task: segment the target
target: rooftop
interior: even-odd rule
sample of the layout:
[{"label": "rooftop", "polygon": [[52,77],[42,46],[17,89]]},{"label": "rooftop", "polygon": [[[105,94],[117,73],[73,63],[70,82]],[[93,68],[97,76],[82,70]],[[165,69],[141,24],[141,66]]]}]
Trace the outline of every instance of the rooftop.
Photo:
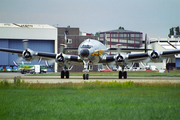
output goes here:
[{"label": "rooftop", "polygon": [[101,32],[102,33],[143,33],[141,32],[133,31],[120,29],[115,29],[117,30],[113,30]]},{"label": "rooftop", "polygon": [[28,24],[30,23],[26,24],[12,23],[0,23],[0,27],[9,27],[22,28],[55,28],[55,27],[45,24]]}]

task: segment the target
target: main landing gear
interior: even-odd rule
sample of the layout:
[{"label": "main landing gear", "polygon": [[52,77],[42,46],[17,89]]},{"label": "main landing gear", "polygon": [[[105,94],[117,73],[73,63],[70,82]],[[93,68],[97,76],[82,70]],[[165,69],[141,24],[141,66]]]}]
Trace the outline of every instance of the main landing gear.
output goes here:
[{"label": "main landing gear", "polygon": [[89,78],[89,74],[83,74],[83,78],[84,80],[88,80]]},{"label": "main landing gear", "polygon": [[64,78],[65,75],[67,79],[68,77],[69,79],[69,71],[61,71],[61,78]]},{"label": "main landing gear", "polygon": [[123,79],[121,78],[124,77],[124,79],[127,79],[127,72],[125,71],[121,72],[123,71],[119,71],[119,79]]}]

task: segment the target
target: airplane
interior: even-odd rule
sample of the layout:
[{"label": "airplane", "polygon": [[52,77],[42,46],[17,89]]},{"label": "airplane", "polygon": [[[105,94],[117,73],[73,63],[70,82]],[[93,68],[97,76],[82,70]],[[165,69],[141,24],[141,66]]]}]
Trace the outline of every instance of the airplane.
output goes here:
[{"label": "airplane", "polygon": [[[67,48],[67,44],[61,44],[60,47],[60,51],[57,55],[56,53],[40,52],[34,51],[29,48],[28,47],[27,43],[28,41],[27,40],[23,41],[24,46],[24,50],[14,49],[4,48],[0,48],[1,53],[2,52],[6,52],[18,54],[18,56],[23,58],[24,60],[28,61],[32,61],[36,59],[50,60],[51,59],[55,60],[55,62],[57,62],[60,67],[63,67],[63,70],[61,72],[61,78],[62,78],[66,77],[68,80],[69,76],[69,72],[72,68],[72,65],[83,65],[84,67],[82,72],[84,72],[83,77],[84,81],[89,79],[89,75],[88,73],[91,66],[101,64],[109,66],[116,65],[117,68],[120,67],[122,68],[118,75],[119,79],[123,79],[121,78],[127,79],[127,72],[123,69],[125,69],[125,67],[130,65],[134,62],[139,62],[143,61],[150,62],[150,61],[155,62],[162,62],[162,60],[176,54],[180,54],[180,50],[162,51],[156,51],[155,49],[151,50],[152,49],[147,49],[147,35],[146,33],[145,40],[145,48],[143,49],[137,49],[138,50],[143,51],[141,50],[145,51],[145,52],[133,54],[124,54],[121,52],[126,51],[135,51],[136,49],[120,48],[107,48],[106,45],[97,40],[91,39],[84,40],[79,46],[78,48]],[[66,53],[69,51],[76,51],[74,50],[78,51],[78,55],[70,55]],[[114,55],[109,55],[108,52],[112,52],[115,51],[119,53]],[[63,41],[67,41],[67,37],[65,36],[66,39]]]}]

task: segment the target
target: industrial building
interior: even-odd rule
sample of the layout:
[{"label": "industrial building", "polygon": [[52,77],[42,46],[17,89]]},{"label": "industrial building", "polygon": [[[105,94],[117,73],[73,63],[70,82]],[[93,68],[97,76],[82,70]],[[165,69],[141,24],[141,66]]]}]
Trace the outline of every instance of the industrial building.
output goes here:
[{"label": "industrial building", "polygon": [[[5,48],[20,49],[24,50],[22,40],[27,39],[28,39],[28,48],[33,49],[31,50],[37,51],[48,52],[57,53],[57,28],[51,26],[46,24],[27,24],[9,23],[0,23],[0,47]],[[11,66],[13,65],[13,61],[15,61],[18,59],[18,55],[17,54],[11,55],[13,54],[9,53],[0,52],[0,57],[1,55],[0,62],[0,66]],[[45,64],[43,61],[40,63],[37,61],[39,60],[32,61],[32,65],[33,64]],[[49,68],[48,71],[57,71],[56,63],[54,68]]]},{"label": "industrial building", "polygon": [[142,46],[142,37],[143,33],[141,32],[132,31],[128,30],[120,29],[116,29],[118,30],[113,30],[102,32],[99,33],[99,40],[103,41],[104,39],[104,37],[106,37],[107,43],[107,47],[115,48],[117,47],[116,44],[122,44],[121,47],[122,48],[138,48]]}]

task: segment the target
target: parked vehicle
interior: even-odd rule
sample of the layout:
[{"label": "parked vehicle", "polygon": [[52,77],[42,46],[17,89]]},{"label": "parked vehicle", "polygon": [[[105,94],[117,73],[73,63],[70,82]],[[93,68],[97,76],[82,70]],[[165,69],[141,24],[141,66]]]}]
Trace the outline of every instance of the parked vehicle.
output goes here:
[{"label": "parked vehicle", "polygon": [[32,74],[45,73],[47,72],[47,69],[45,65],[34,65],[22,64],[18,66],[20,68],[18,70],[23,74],[29,73]]}]

